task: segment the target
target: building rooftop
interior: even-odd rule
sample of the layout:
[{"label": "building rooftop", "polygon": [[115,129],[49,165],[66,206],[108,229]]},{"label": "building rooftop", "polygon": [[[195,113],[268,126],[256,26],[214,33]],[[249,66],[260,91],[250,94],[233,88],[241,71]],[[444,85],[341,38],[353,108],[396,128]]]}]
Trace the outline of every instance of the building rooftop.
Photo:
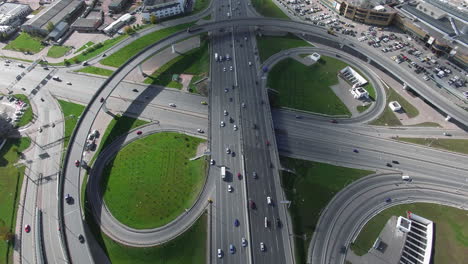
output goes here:
[{"label": "building rooftop", "polygon": [[2,3],[4,4],[0,4],[0,25],[7,24],[11,17],[14,17],[24,12],[28,12],[29,14],[32,10],[28,5],[13,3]]},{"label": "building rooftop", "polygon": [[78,18],[72,25],[72,27],[83,28],[92,28],[96,27],[97,23],[100,19],[98,18]]},{"label": "building rooftop", "polygon": [[48,23],[51,22],[55,25],[60,22],[69,14],[79,7],[85,3],[79,0],[57,0],[51,4],[46,10],[25,23],[25,25],[30,25],[39,28],[45,28]]}]

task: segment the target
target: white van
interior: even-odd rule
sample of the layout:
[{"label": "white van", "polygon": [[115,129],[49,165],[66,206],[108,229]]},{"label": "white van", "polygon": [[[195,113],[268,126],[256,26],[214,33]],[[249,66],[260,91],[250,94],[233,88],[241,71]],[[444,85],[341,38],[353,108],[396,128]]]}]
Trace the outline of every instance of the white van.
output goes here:
[{"label": "white van", "polygon": [[272,204],[272,201],[270,196],[268,196],[267,199],[267,204],[270,205]]},{"label": "white van", "polygon": [[268,228],[268,219],[269,218],[265,217],[265,228]]},{"label": "white van", "polygon": [[411,178],[407,175],[403,175],[402,178],[403,181],[411,181]]}]

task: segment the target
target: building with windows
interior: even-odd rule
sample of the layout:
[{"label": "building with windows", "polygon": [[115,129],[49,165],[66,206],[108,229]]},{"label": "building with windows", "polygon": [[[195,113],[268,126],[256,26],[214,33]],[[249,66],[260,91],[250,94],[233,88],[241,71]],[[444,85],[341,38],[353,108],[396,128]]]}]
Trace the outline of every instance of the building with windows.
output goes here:
[{"label": "building with windows", "polygon": [[142,15],[143,19],[150,22],[150,18],[153,14],[157,19],[161,19],[167,17],[178,15],[184,13],[188,3],[186,0],[144,0],[144,9]]},{"label": "building with windows", "polygon": [[39,14],[35,16],[22,25],[22,30],[33,35],[47,36],[49,33],[48,26],[50,22],[55,26],[62,22],[72,23],[78,16],[85,7],[85,2],[80,0],[55,0],[49,7]]},{"label": "building with windows", "polygon": [[390,25],[397,11],[386,3],[393,3],[392,1],[376,0],[320,0],[322,4],[329,8],[335,12],[357,22],[375,25],[384,26]]},{"label": "building with windows", "polygon": [[5,38],[13,34],[24,21],[27,16],[32,12],[32,10],[29,5],[20,4],[14,3],[2,3],[0,6],[0,33],[3,38]]},{"label": "building with windows", "polygon": [[124,8],[129,2],[129,0],[112,0],[110,4],[108,6],[109,10],[113,13],[118,13],[122,12]]}]

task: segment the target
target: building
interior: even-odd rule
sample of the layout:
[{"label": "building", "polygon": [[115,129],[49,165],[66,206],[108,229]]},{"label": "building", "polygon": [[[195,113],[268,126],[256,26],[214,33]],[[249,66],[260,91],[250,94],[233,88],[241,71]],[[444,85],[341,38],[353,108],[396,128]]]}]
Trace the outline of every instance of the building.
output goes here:
[{"label": "building", "polygon": [[105,27],[103,31],[105,34],[109,34],[109,35],[114,33],[123,26],[127,24],[129,24],[134,20],[134,16],[131,15],[127,13],[123,15],[106,27]]},{"label": "building", "polygon": [[433,236],[434,232],[433,227],[433,222],[429,220],[408,211],[407,218],[400,217],[397,224],[397,229],[401,231],[405,237],[405,242],[400,257],[399,263],[427,264],[431,263],[431,258],[433,242]]},{"label": "building", "polygon": [[48,34],[48,38],[54,40],[54,41],[58,41],[68,30],[70,27],[68,23],[63,21],[59,23],[58,23],[52,31]]},{"label": "building", "polygon": [[108,7],[110,11],[110,12],[114,13],[118,13],[122,12],[125,6],[130,1],[128,0],[112,0]]},{"label": "building", "polygon": [[349,66],[347,66],[341,70],[340,71],[340,76],[342,77],[354,86],[361,86],[367,84],[367,80],[363,77],[357,72]]},{"label": "building", "polygon": [[335,12],[357,22],[375,25],[384,26],[390,25],[397,11],[390,6],[385,3],[390,1],[372,0],[320,0],[323,5],[329,8]]},{"label": "building", "polygon": [[447,56],[450,61],[456,64],[463,69],[468,69],[468,15],[463,16],[456,10],[451,10],[444,6],[438,5],[437,1],[428,0],[424,1],[412,1],[395,7],[398,12],[394,19],[394,24],[417,40],[423,42],[426,47],[430,48],[432,52],[439,56]]},{"label": "building", "polygon": [[84,9],[85,5],[84,1],[78,0],[55,0],[48,8],[25,23],[21,26],[22,30],[33,35],[38,35],[45,36],[49,35],[48,24],[51,23],[55,26],[62,22],[72,23],[83,9]]},{"label": "building", "polygon": [[32,12],[32,10],[29,5],[20,4],[12,3],[2,3],[0,6],[0,35],[4,38],[6,38],[13,34],[24,21],[27,16]]},{"label": "building", "polygon": [[311,63],[314,64],[319,61],[321,57],[320,54],[319,54],[315,52],[314,53],[306,57],[313,62]]},{"label": "building", "polygon": [[93,18],[85,18],[81,17],[76,20],[71,26],[72,29],[81,32],[94,32],[98,31],[98,28],[103,24],[104,20],[104,14],[102,10],[101,9],[98,16]]},{"label": "building", "polygon": [[402,108],[400,104],[396,101],[392,101],[391,103],[390,101],[388,105],[392,111],[396,112],[401,110]]},{"label": "building", "polygon": [[185,0],[145,0],[144,5],[145,7],[142,14],[143,19],[150,22],[150,18],[153,14],[158,19],[163,19],[161,18],[169,17],[184,13],[188,2]]}]

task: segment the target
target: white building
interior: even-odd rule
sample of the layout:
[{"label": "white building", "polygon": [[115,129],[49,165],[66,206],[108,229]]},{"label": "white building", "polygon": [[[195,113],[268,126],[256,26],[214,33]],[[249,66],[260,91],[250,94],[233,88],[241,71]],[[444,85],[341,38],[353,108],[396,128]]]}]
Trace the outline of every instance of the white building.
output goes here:
[{"label": "white building", "polygon": [[393,102],[390,102],[388,106],[390,107],[392,111],[397,112],[395,111],[400,111],[402,108],[400,104],[396,101],[391,101]]},{"label": "white building", "polygon": [[348,66],[346,67],[340,71],[341,76],[342,76],[354,85],[361,86],[367,84],[367,80],[358,73],[353,69],[350,67]]},{"label": "white building", "polygon": [[351,92],[351,93],[355,99],[368,98],[369,98],[369,96],[368,91],[361,87],[356,87],[352,86],[354,87],[350,90]]},{"label": "white building", "polygon": [[127,24],[130,24],[131,22],[134,18],[135,17],[127,13],[123,15],[106,27],[103,31],[106,34],[112,34],[114,33],[123,26]]},{"label": "white building", "polygon": [[319,61],[321,57],[320,54],[319,54],[315,52],[314,53],[306,57],[312,61],[312,64],[314,64],[318,61]]},{"label": "white building", "polygon": [[162,18],[174,16],[185,12],[186,0],[144,0],[144,10],[142,14],[142,18],[147,21],[150,21],[151,15],[155,15],[157,19],[162,19]]}]

